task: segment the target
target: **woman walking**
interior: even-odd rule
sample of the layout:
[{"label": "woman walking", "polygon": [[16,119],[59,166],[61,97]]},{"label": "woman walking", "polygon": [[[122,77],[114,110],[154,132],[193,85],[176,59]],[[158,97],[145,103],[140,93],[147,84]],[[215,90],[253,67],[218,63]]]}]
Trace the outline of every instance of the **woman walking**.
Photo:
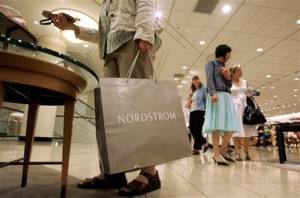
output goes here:
[{"label": "woman walking", "polygon": [[191,104],[191,109],[189,123],[190,131],[194,139],[194,142],[192,154],[195,155],[199,155],[199,149],[200,151],[203,146],[203,151],[204,153],[208,149],[208,145],[207,140],[203,137],[202,130],[204,119],[206,105],[207,93],[206,89],[202,84],[202,83],[197,75],[192,78],[191,91],[192,89]]}]

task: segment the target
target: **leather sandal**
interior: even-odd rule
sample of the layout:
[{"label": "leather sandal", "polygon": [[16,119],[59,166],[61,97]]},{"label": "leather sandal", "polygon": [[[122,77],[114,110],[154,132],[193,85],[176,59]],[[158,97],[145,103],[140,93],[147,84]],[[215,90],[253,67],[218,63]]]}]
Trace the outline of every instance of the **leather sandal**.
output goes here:
[{"label": "leather sandal", "polygon": [[135,179],[124,187],[119,190],[119,195],[124,196],[135,196],[145,194],[147,193],[161,188],[161,184],[158,172],[156,170],[156,174],[154,175],[152,175],[143,171],[139,174],[147,178],[148,179],[148,183],[144,183]]}]

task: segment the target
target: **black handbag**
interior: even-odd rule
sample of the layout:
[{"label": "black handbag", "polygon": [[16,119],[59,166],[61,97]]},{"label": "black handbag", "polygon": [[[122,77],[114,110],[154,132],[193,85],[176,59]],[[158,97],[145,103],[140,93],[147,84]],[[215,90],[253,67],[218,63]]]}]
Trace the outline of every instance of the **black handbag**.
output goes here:
[{"label": "black handbag", "polygon": [[262,124],[266,123],[266,119],[262,112],[261,111],[258,105],[253,97],[247,97],[247,105],[244,111],[243,119],[243,123],[247,125],[251,125]]}]

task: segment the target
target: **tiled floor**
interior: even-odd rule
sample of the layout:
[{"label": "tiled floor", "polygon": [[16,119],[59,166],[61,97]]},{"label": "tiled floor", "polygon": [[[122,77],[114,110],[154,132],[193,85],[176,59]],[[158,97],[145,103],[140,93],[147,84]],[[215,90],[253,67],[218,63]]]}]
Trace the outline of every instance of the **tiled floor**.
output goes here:
[{"label": "tiled floor", "polygon": [[[206,155],[194,156],[174,162],[158,166],[162,183],[162,189],[149,194],[145,197],[158,198],[176,198],[223,197],[249,197],[253,198],[258,197],[268,197],[272,198],[277,197],[291,197],[300,198],[300,150],[288,150],[288,161],[299,161],[296,165],[291,163],[284,165],[279,165],[276,148],[253,148],[252,153],[254,160],[250,162],[238,162],[228,167],[223,167],[214,165],[211,158],[212,155],[209,151]],[[82,178],[94,176],[99,173],[97,148],[95,143],[88,144],[73,143],[72,147],[70,169],[69,174],[75,177]],[[61,144],[55,143],[35,143],[32,160],[55,160],[59,161],[61,157]],[[0,157],[1,161],[7,161],[22,156],[23,152],[23,144],[14,140],[0,140]],[[128,179],[134,178],[137,172],[128,174]],[[60,166],[48,166],[57,170],[60,170]],[[0,170],[5,172],[5,168]]]}]

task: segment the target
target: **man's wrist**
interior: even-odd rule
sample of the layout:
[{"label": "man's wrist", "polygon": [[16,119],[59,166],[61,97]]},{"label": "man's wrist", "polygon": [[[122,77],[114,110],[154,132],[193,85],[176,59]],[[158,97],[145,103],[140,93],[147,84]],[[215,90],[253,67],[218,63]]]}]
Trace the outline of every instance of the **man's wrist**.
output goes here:
[{"label": "man's wrist", "polygon": [[80,34],[80,30],[79,26],[78,26],[74,24],[73,24],[72,28],[76,36]]}]

